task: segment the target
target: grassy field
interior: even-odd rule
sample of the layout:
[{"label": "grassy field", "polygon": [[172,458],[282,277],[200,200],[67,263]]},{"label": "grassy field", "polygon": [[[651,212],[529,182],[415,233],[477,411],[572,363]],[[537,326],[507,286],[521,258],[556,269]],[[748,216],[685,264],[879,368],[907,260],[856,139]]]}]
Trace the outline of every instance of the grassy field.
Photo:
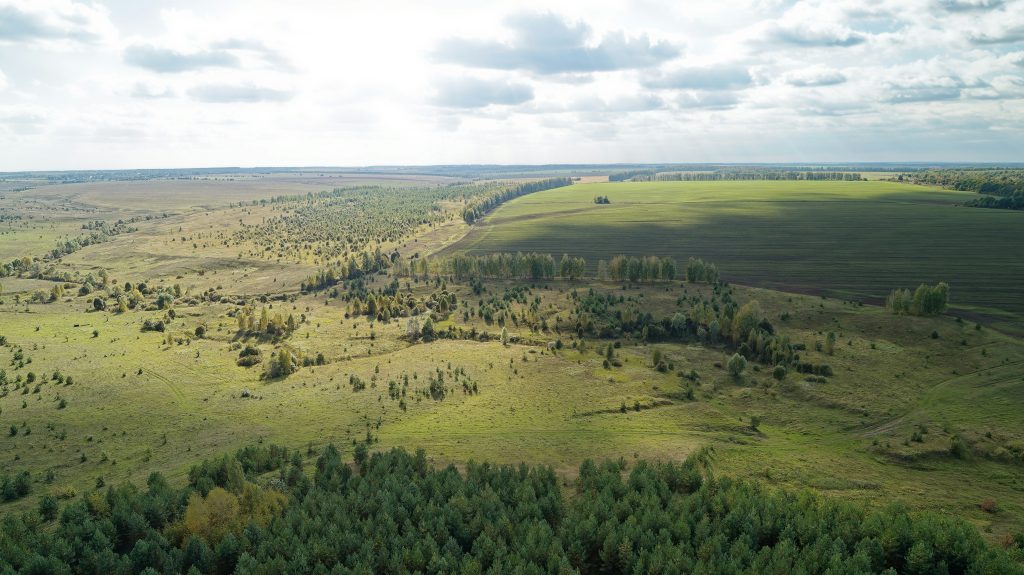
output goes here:
[{"label": "grassy field", "polygon": [[[298,447],[334,442],[348,447],[372,433],[381,447],[425,447],[437,463],[463,463],[470,459],[508,462],[531,461],[551,464],[569,479],[583,458],[679,458],[703,445],[715,445],[721,472],[757,477],[788,487],[811,488],[871,504],[899,498],[916,507],[948,510],[971,518],[998,534],[1021,526],[1023,485],[1017,468],[985,454],[965,463],[947,455],[951,436],[958,433],[989,454],[1024,443],[1018,410],[1024,388],[1020,374],[1024,345],[989,329],[980,332],[950,319],[896,318],[873,308],[761,290],[741,290],[740,295],[792,314],[784,328],[793,339],[813,343],[824,329],[841,329],[843,345],[829,360],[838,372],[826,385],[805,382],[796,374],[781,384],[756,371],[739,383],[712,364],[724,361],[725,351],[697,345],[625,343],[622,368],[604,369],[592,342],[590,351],[549,353],[543,344],[548,336],[513,329],[526,343],[507,346],[494,342],[448,341],[411,345],[399,338],[405,327],[400,320],[371,327],[364,319],[346,321],[341,303],[307,295],[285,306],[310,318],[292,337],[289,345],[307,354],[326,353],[327,365],[303,369],[285,380],[261,381],[258,370],[238,367],[228,346],[236,338],[227,305],[183,306],[169,333],[187,342],[167,346],[164,334],[139,332],[142,313],[115,315],[85,311],[84,297],[51,304],[0,308],[4,335],[33,359],[24,369],[11,368],[12,347],[1,358],[10,376],[34,371],[39,378],[57,369],[75,378],[72,386],[44,382],[39,391],[13,391],[0,399],[0,423],[18,428],[17,436],[0,438],[5,454],[0,471],[33,470],[38,478],[51,469],[56,479],[39,490],[90,489],[97,479],[142,481],[150,471],[163,468],[179,479],[193,461],[261,440]],[[480,394],[467,395],[457,388],[443,401],[409,399],[406,411],[387,396],[388,382],[410,376],[414,390],[438,369],[448,374],[460,367],[479,385]],[[682,370],[696,369],[702,378],[696,400],[680,401],[681,377],[652,370],[649,357],[657,346]],[[646,309],[668,311],[685,286],[641,288]],[[558,284],[533,291],[549,309],[564,311],[569,286]],[[976,505],[991,496],[1004,508],[996,516],[979,511]],[[353,391],[347,382],[354,373],[370,383],[366,390]],[[207,339],[186,339],[199,324],[210,326]],[[930,430],[922,443],[907,440],[920,425]],[[460,325],[495,330],[476,318],[467,323],[453,318]],[[752,414],[764,418],[758,432],[748,427]],[[456,289],[462,299],[473,300],[470,290]],[[938,341],[927,336],[933,329],[944,334]]]},{"label": "grassy field", "polygon": [[[734,379],[721,366],[732,352],[720,344],[650,343],[620,337],[620,367],[605,368],[599,350],[612,340],[579,339],[567,329],[535,332],[519,321],[505,323],[514,343],[451,338],[412,344],[405,336],[407,318],[371,322],[366,316],[346,317],[347,302],[326,292],[302,295],[296,285],[315,267],[305,260],[252,255],[222,242],[242,222],[260,221],[286,208],[197,207],[188,185],[180,198],[166,197],[156,204],[172,215],[139,222],[138,229],[68,255],[56,265],[82,273],[108,271],[112,285],[126,282],[183,287],[166,334],[141,331],[142,323],[166,316],[152,302],[123,313],[91,310],[93,295],[77,296],[75,283],[53,303],[25,303],[29,293],[55,285],[40,279],[4,278],[0,304],[0,365],[10,382],[0,390],[0,474],[32,471],[33,496],[0,506],[0,513],[32,507],[42,493],[90,492],[98,482],[144,481],[156,469],[178,481],[199,460],[263,440],[296,448],[333,442],[348,451],[371,435],[374,449],[424,447],[436,465],[480,460],[550,464],[568,483],[584,458],[633,460],[639,457],[677,460],[707,444],[716,448],[716,471],[875,505],[899,499],[916,509],[939,510],[969,518],[993,540],[1024,527],[1024,483],[1016,457],[1024,448],[1024,342],[1011,334],[947,317],[895,317],[871,305],[752,287],[735,287],[736,301],[758,300],[779,333],[806,345],[805,361],[830,364],[836,373],[821,383],[792,372],[779,382],[761,365]],[[639,193],[636,184],[588,184],[526,196],[501,208],[483,225],[468,227],[459,218],[418,230],[394,247],[401,257],[475,245],[553,251],[551,237],[566,241],[556,250],[583,254],[648,253],[644,246],[669,245],[719,262],[727,278],[738,280],[736,269],[758,270],[752,259],[742,266],[687,245],[691,225],[708,231],[723,221],[788,221],[773,237],[801,246],[782,232],[797,229],[791,210],[839,221],[843,211],[868,220],[872,206],[910,213],[920,209],[972,219],[991,212],[952,207],[959,195],[880,183],[808,184],[782,192],[761,184],[725,194],[696,185],[682,202],[677,184],[641,184],[660,193]],[[512,318],[537,313],[553,325],[574,323],[573,291],[624,295],[658,318],[687,310],[689,296],[711,297],[712,287],[675,281],[628,287],[613,282],[552,280],[530,285],[526,303],[510,303]],[[467,312],[523,283],[488,280],[478,294],[465,282],[399,278],[401,291],[421,299],[443,289],[458,296],[458,308],[437,318],[436,327],[500,333],[502,326]],[[719,238],[735,237],[768,261],[762,268],[795,270],[790,289],[853,290],[833,277],[859,278],[836,258],[823,258],[808,270],[747,238],[762,227],[716,230]],[[291,335],[277,340],[241,337],[235,316],[240,301],[306,318]],[[262,367],[238,367],[238,346],[256,344],[266,357],[281,346],[325,361],[280,379],[261,378]],[[44,195],[62,198],[36,210],[33,224],[44,227],[67,214],[58,185]],[[449,389],[443,401],[418,394],[438,372]],[[814,349],[830,330],[839,336],[834,356]],[[389,395],[390,383],[410,379],[404,403]],[[564,229],[581,229],[584,215],[597,225],[577,242]],[[954,435],[970,445],[966,460],[950,455]],[[651,366],[657,349],[675,366],[665,374]],[[839,231],[850,241],[867,241],[852,221]],[[693,400],[682,395],[691,369],[699,375]],[[36,249],[26,234],[4,248],[14,251]],[[869,266],[871,259],[846,253],[849,267]],[[999,511],[990,514],[978,506],[988,498],[998,502]],[[612,206],[593,206],[592,196],[608,193]],[[1012,277],[1011,255],[993,254]],[[378,275],[366,287],[381,288],[393,279]],[[74,380],[69,386],[52,379],[55,369]],[[464,393],[460,381],[475,382],[480,393]],[[126,206],[125,212],[146,213],[143,202]],[[567,346],[553,353],[546,344],[558,338]],[[954,284],[954,302],[967,296],[955,279]],[[349,384],[354,375],[368,384],[360,391]],[[802,248],[801,258],[819,258],[814,249]],[[540,234],[532,247],[522,229]],[[212,289],[221,299],[196,298]]]},{"label": "grassy field", "polygon": [[[1024,326],[1024,298],[1019,296],[1024,273],[1024,214],[1002,210],[967,209],[957,205],[975,194],[884,182],[675,182],[582,184],[523,196],[500,207],[450,250],[476,254],[500,251],[566,252],[586,257],[593,270],[598,261],[619,254],[672,256],[682,261],[693,256],[717,263],[727,280],[780,290],[881,301],[891,288],[945,281],[951,285],[953,309],[984,314],[1010,328]],[[608,195],[611,205],[595,205],[592,200],[596,195]]]}]

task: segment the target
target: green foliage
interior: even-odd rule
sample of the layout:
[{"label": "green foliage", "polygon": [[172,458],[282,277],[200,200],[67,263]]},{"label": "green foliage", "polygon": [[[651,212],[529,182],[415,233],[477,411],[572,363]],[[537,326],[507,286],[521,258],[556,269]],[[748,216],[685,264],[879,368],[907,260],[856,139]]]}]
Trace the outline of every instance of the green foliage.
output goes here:
[{"label": "green foliage", "polygon": [[830,331],[827,335],[824,347],[824,352],[829,355],[833,355],[834,354],[837,337],[835,333]]},{"label": "green foliage", "polygon": [[700,282],[713,284],[719,282],[719,273],[717,267],[712,263],[705,264],[702,259],[692,257],[688,259],[686,271],[686,281],[693,283]]},{"label": "green foliage", "polygon": [[569,178],[551,178],[543,180],[509,185],[475,197],[468,202],[464,208],[462,214],[466,223],[471,225],[478,219],[494,208],[508,200],[531,193],[571,185],[573,181]]},{"label": "green foliage", "polygon": [[731,356],[727,363],[727,368],[730,374],[734,377],[738,377],[742,375],[747,366],[747,359],[738,353]]},{"label": "green foliage", "polygon": [[891,312],[898,315],[908,314],[921,316],[926,315],[937,315],[943,313],[948,305],[949,286],[945,283],[941,282],[933,286],[922,284],[912,293],[906,289],[898,289],[891,291],[886,300],[886,308]]},{"label": "green foliage", "polygon": [[1024,210],[1024,170],[1017,169],[934,169],[897,176],[901,180],[906,179],[920,184],[937,185],[957,190],[976,192],[985,196],[966,201],[965,205],[976,207],[1019,210]]},{"label": "green foliage", "polygon": [[296,353],[292,353],[289,349],[281,348],[277,353],[272,355],[267,367],[266,373],[267,377],[272,379],[281,377],[285,377],[295,372],[301,364],[301,357]]},{"label": "green foliage", "polygon": [[553,279],[559,271],[554,259],[550,254],[528,253],[496,253],[483,256],[455,255],[445,259],[440,264],[440,273],[450,275],[458,279],[464,279],[472,277],[507,279]]},{"label": "green foliage", "polygon": [[965,440],[958,434],[951,436],[949,451],[952,456],[958,459],[967,459],[969,455],[969,448]]},{"label": "green foliage", "polygon": [[[37,529],[32,516],[9,514],[0,519],[0,572],[47,573],[91,572],[99,565],[108,573],[315,573],[319,572],[398,573],[619,573],[706,572],[713,564],[722,573],[878,573],[882,572],[1023,573],[1024,569],[1003,550],[988,546],[967,522],[926,513],[913,515],[897,505],[871,512],[830,498],[763,488],[760,483],[713,477],[708,471],[710,453],[702,450],[680,463],[638,461],[625,474],[624,463],[582,463],[571,497],[565,497],[552,468],[468,463],[463,473],[452,466],[432,470],[422,450],[413,455],[397,450],[369,455],[362,443],[355,456],[358,472],[354,472],[332,445],[323,450],[310,479],[295,462],[280,467],[288,499],[273,489],[258,489],[242,477],[239,492],[217,485],[204,494],[193,489],[173,490],[159,473],[151,475],[144,490],[125,485],[91,493],[67,505],[55,530]],[[237,468],[238,458],[227,458],[210,469]]]},{"label": "green foliage", "polygon": [[22,471],[15,474],[13,477],[7,474],[0,476],[0,497],[4,501],[11,501],[25,497],[31,492],[31,474],[27,471]]},{"label": "green foliage", "polygon": [[785,378],[787,374],[787,368],[783,365],[776,365],[773,370],[772,373],[773,378],[781,382]]},{"label": "green foliage", "polygon": [[675,278],[676,272],[675,260],[670,257],[660,258],[656,256],[630,257],[621,255],[611,258],[606,267],[608,278],[615,281],[629,281],[634,283],[661,280],[671,280]]},{"label": "green foliage", "polygon": [[58,500],[54,496],[47,494],[40,498],[38,510],[40,515],[44,521],[51,521],[56,518],[59,511],[59,505]]}]

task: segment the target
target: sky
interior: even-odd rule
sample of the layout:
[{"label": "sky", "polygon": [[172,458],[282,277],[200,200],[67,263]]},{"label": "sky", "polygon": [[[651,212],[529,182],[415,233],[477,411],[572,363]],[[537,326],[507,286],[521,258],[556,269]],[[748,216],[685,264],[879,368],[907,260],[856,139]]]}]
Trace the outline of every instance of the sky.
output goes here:
[{"label": "sky", "polygon": [[803,0],[466,1],[396,2],[387,0],[330,2],[77,0],[0,0],[0,171],[235,166],[345,166],[370,165],[712,162],[1017,161],[1024,159],[1024,0]]}]

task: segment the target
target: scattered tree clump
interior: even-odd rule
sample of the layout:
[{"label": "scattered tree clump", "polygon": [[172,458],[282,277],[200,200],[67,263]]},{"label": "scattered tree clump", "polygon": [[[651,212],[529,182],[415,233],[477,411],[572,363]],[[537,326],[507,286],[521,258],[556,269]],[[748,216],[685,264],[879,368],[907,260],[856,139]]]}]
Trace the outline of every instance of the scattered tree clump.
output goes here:
[{"label": "scattered tree clump", "polygon": [[891,312],[898,315],[912,315],[921,316],[942,314],[946,309],[948,304],[949,288],[946,283],[941,282],[933,286],[922,284],[912,293],[907,289],[898,289],[891,291],[886,300],[886,308]]}]

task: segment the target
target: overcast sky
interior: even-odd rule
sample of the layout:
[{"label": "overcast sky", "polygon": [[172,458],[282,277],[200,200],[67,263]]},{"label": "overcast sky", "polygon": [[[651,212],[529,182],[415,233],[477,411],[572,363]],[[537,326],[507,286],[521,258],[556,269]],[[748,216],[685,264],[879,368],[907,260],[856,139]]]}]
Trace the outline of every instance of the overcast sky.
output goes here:
[{"label": "overcast sky", "polygon": [[527,1],[345,2],[0,0],[0,170],[154,167],[593,162],[1021,161],[1024,157],[1024,0],[776,1]]}]

